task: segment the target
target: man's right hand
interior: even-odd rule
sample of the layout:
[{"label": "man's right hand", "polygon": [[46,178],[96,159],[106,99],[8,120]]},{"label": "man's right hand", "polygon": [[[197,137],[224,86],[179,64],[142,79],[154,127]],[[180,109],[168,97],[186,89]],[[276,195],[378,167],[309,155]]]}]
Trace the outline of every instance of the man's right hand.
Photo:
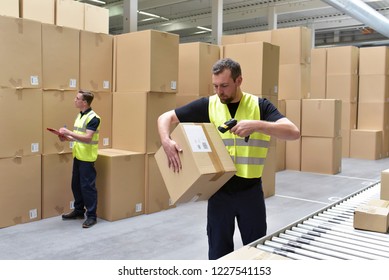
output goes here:
[{"label": "man's right hand", "polygon": [[182,153],[182,149],[179,146],[174,140],[169,139],[163,142],[162,145],[168,159],[168,165],[170,169],[170,166],[173,170],[173,171],[179,173],[182,168],[181,159],[180,161],[179,153]]}]

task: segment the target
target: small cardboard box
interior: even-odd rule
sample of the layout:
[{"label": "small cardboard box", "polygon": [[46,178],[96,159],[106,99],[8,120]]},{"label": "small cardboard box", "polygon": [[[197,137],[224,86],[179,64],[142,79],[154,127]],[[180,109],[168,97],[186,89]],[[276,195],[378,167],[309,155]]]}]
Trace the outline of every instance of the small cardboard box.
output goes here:
[{"label": "small cardboard box", "polygon": [[389,214],[388,201],[378,200],[373,200],[368,202],[368,204],[360,206],[355,210],[354,215],[354,220],[353,224],[354,228],[359,229],[372,231],[386,233],[388,229],[389,225]]},{"label": "small cardboard box", "polygon": [[182,153],[180,153],[180,158],[182,165],[180,172],[173,172],[168,166],[168,160],[162,146],[154,155],[173,203],[185,202],[199,200],[205,200],[212,196],[215,192],[235,174],[236,169],[232,160],[217,130],[213,124],[209,123],[181,123],[172,132],[171,137],[182,149]]}]

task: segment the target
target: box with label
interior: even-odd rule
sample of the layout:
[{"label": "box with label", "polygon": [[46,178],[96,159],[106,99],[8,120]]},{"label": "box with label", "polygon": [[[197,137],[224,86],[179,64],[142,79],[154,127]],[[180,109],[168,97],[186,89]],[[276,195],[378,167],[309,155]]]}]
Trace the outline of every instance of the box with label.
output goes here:
[{"label": "box with label", "polygon": [[98,153],[98,157],[95,164],[97,173],[96,186],[98,193],[98,201],[97,216],[108,221],[114,221],[139,215],[144,214],[145,190],[145,156],[143,153],[114,149],[101,149]]},{"label": "box with label", "polygon": [[0,74],[0,87],[19,88],[42,88],[42,38],[41,23],[33,20],[24,19],[0,16]]},{"label": "box with label", "polygon": [[179,46],[179,36],[175,34],[153,30],[145,30],[117,35],[115,40],[116,44],[116,91],[143,91],[166,92],[177,92],[178,68]]},{"label": "box with label", "polygon": [[0,125],[2,132],[0,139],[0,158],[34,155],[42,153],[42,89],[2,89],[0,86],[0,111],[3,117],[0,120]]},{"label": "box with label", "polygon": [[282,64],[279,68],[279,94],[278,99],[293,100],[301,99],[309,97],[310,75],[310,64]]},{"label": "box with label", "polygon": [[0,189],[0,228],[36,221],[41,219],[41,155],[35,155],[31,156],[27,156],[11,158],[0,158],[0,176],[1,180]]},{"label": "box with label", "polygon": [[77,90],[79,87],[79,79],[80,55],[79,51],[80,35],[80,31],[75,29],[47,24],[42,24],[42,52],[43,84],[43,89],[48,90]]},{"label": "box with label", "polygon": [[43,111],[43,121],[41,120],[43,127],[41,133],[43,136],[43,143],[42,154],[58,154],[72,152],[72,142],[59,140],[58,136],[48,131],[47,128],[51,128],[58,129],[65,126],[72,131],[75,119],[79,112],[74,105],[74,100],[77,94],[77,91],[48,90],[43,92]]},{"label": "box with label", "polygon": [[200,200],[206,200],[210,197],[235,174],[236,169],[232,160],[214,124],[208,123],[180,123],[171,134],[171,138],[182,148],[182,152],[179,154],[182,165],[182,169],[178,172],[174,172],[168,165],[168,160],[162,146],[156,153],[155,158],[173,203],[177,203]]},{"label": "box with label", "polygon": [[85,90],[110,92],[113,91],[112,83],[113,75],[113,36],[108,34],[96,33],[85,31],[80,31],[80,88]]}]

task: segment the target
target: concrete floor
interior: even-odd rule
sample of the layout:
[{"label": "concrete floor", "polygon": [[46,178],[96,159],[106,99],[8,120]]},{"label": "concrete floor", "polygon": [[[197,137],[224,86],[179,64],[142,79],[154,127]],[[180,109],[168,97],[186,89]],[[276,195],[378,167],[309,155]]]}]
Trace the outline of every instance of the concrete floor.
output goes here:
[{"label": "concrete floor", "polygon": [[[143,215],[123,220],[112,222],[99,219],[97,225],[90,229],[81,229],[82,220],[64,221],[59,216],[30,223],[0,229],[0,259],[5,260],[207,260],[206,211],[207,203],[203,201],[181,204],[172,209],[148,215]],[[329,175],[309,173],[294,171],[281,171],[276,174],[276,195],[266,199],[268,219],[268,235],[300,219],[317,211],[330,204],[380,180],[381,171],[389,168],[389,158],[374,161],[343,158],[342,163],[342,172],[336,175]],[[236,250],[242,246],[238,230],[234,237]]]}]

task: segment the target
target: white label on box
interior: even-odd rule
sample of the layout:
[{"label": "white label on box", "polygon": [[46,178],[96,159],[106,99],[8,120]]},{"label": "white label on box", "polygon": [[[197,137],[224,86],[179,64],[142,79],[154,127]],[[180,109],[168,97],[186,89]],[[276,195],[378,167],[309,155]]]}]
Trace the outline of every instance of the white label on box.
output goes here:
[{"label": "white label on box", "polygon": [[31,152],[34,153],[39,152],[39,143],[32,143],[31,146]]},{"label": "white label on box", "polygon": [[103,88],[105,89],[109,89],[110,87],[110,82],[108,81],[103,81]]},{"label": "white label on box", "polygon": [[31,85],[36,86],[40,85],[39,84],[39,80],[38,76],[30,76],[30,81]]},{"label": "white label on box", "polygon": [[69,82],[69,87],[72,88],[76,88],[77,86],[77,80],[75,79],[70,79]]},{"label": "white label on box", "polygon": [[274,86],[274,93],[277,94],[278,94],[278,86],[276,86],[278,85]]},{"label": "white label on box", "polygon": [[139,203],[135,205],[135,211],[137,212],[141,212],[142,210],[142,203]]},{"label": "white label on box", "polygon": [[109,146],[109,138],[103,138],[103,146]]},{"label": "white label on box", "polygon": [[72,149],[74,145],[74,141],[70,141],[69,144],[69,148]]},{"label": "white label on box", "polygon": [[198,125],[183,125],[186,134],[190,145],[192,150],[192,152],[212,152],[208,141],[202,127]]},{"label": "white label on box", "polygon": [[71,203],[70,204],[69,209],[74,209],[74,200],[69,202]]},{"label": "white label on box", "polygon": [[172,90],[176,90],[177,88],[177,82],[175,81],[171,81],[171,88]]},{"label": "white label on box", "polygon": [[37,214],[37,209],[31,209],[29,212],[30,219],[36,219],[38,215]]}]

